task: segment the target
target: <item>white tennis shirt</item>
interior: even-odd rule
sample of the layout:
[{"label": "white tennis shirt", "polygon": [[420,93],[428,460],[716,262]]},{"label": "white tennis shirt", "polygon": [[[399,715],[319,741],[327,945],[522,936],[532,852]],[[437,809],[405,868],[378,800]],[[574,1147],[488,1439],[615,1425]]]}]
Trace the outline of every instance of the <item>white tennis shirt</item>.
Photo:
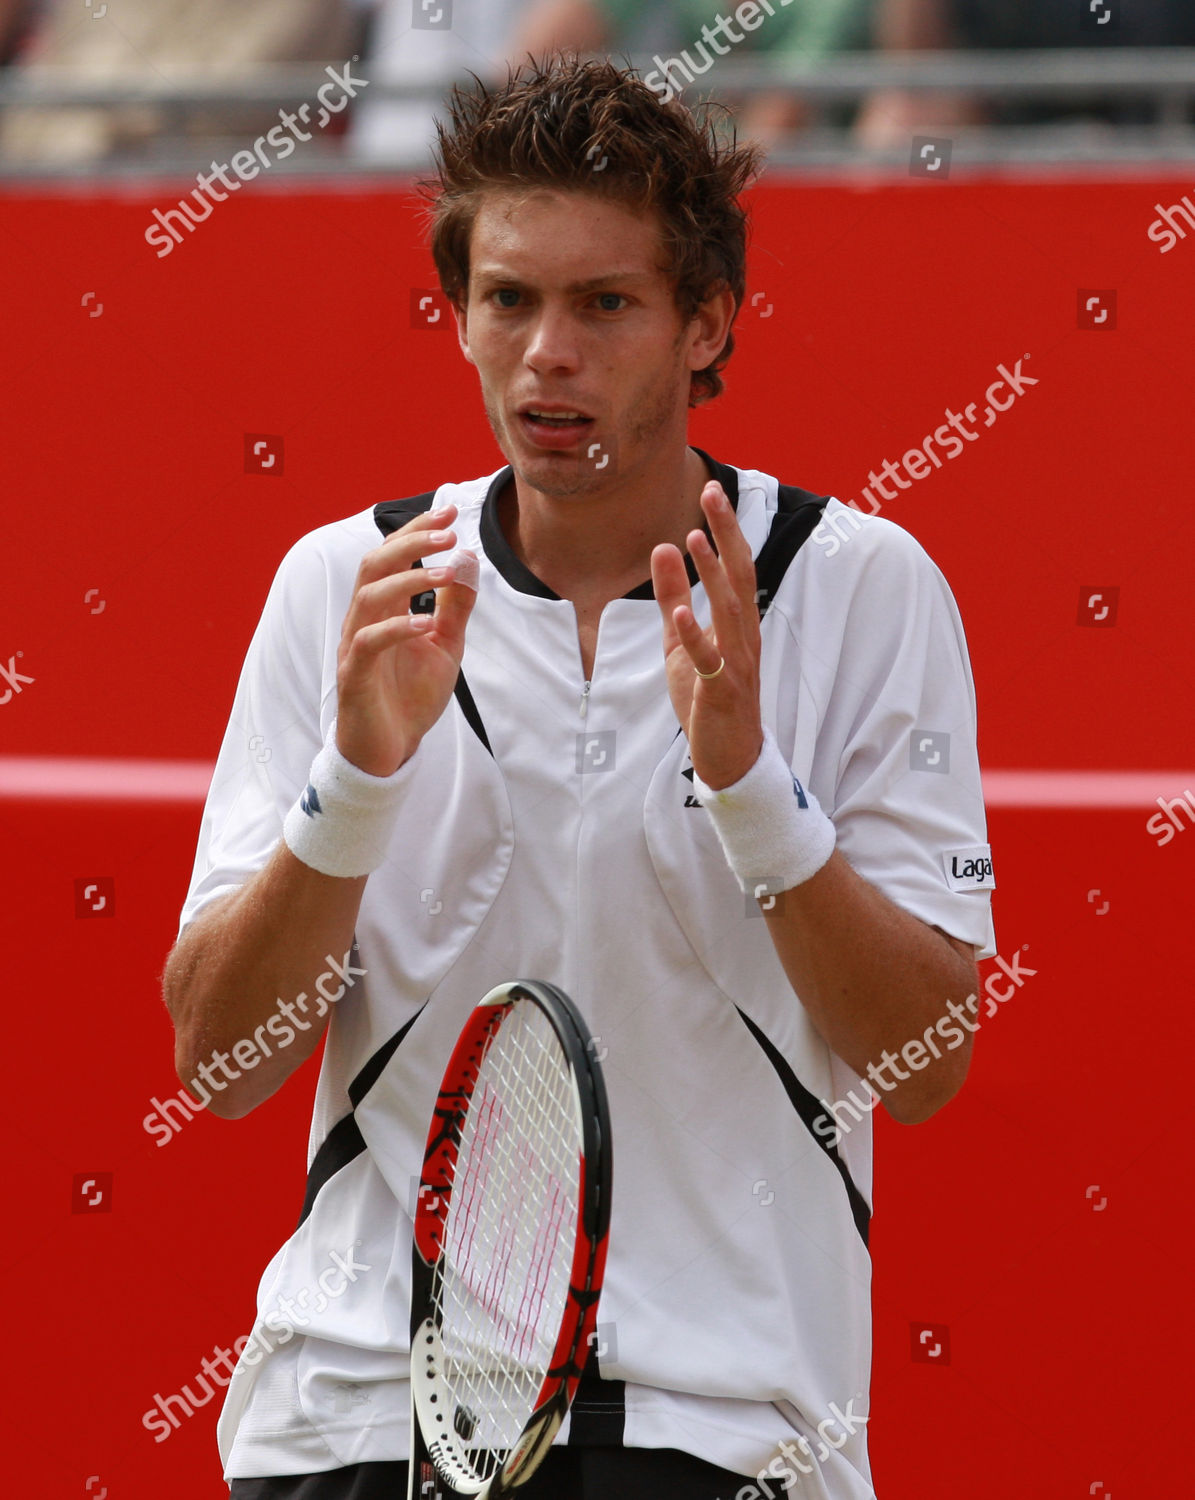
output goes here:
[{"label": "white tennis shirt", "polygon": [[[742,894],[692,788],[691,765],[667,692],[658,606],[647,589],[610,603],[602,613],[590,685],[584,683],[573,607],[532,578],[505,543],[492,508],[510,469],[436,492],[459,508],[456,533],[482,560],[462,668],[472,708],[457,694],[404,770],[405,794],[388,861],[366,882],[353,962],[367,971],[332,1009],[310,1135],[306,1216],[263,1273],[254,1334],[229,1387],[218,1435],[227,1477],[309,1472],[408,1454],[408,1304],[413,1200],[431,1111],[445,1062],[468,1010],[496,983],[523,976],[550,979],[575,998],[599,1041],[613,1120],[613,1212],[597,1345],[602,1377],[624,1383],[626,1445],[680,1448],[749,1477],[803,1436],[818,1457],[788,1490],[803,1500],[859,1500],[872,1494],[864,1425],[847,1436],[833,1412],[866,1416],[870,1361],[870,1262],[864,1238],[872,1185],[869,1114],[831,1147],[831,1132],[810,1127],[823,1105],[863,1091],[856,1074],[824,1044],[785,977],[758,909]],[[762,624],[762,712],[797,775],[833,818],[842,855],[897,905],[993,955],[989,890],[958,888],[950,856],[985,844],[973,687],[960,615],[941,572],[903,528],[831,502],[775,589]],[[282,561],[248,652],[205,810],[181,926],[267,863],[336,710],[336,651],[360,559],[383,539],[372,508],[304,535]],[[757,555],[778,508],[776,479],[706,460],[731,494],[752,553]],[[353,1275],[319,1279],[349,1252]],[[694,611],[707,624],[708,602],[697,586]]]}]

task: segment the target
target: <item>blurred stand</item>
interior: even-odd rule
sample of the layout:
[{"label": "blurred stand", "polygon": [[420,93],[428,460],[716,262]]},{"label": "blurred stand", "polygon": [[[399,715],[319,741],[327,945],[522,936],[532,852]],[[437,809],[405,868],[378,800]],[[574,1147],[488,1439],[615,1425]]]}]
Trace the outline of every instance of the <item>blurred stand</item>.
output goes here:
[{"label": "blurred stand", "polygon": [[[150,82],[185,93],[188,88],[251,81],[264,65],[316,61],[342,62],[353,52],[362,17],[349,0],[142,0],[50,0],[13,62],[32,89],[98,85],[135,96]],[[188,112],[182,122],[161,106],[132,102],[126,108],[8,108],[0,121],[0,158],[33,164],[91,163],[115,155],[151,152],[160,138],[181,133],[208,139],[250,139],[276,123],[276,117],[253,108],[238,110],[235,105]],[[11,0],[0,0],[10,11],[22,9]]]},{"label": "blurred stand", "polygon": [[368,89],[352,115],[349,145],[354,155],[365,162],[392,162],[396,155],[414,163],[430,156],[438,105],[451,81],[467,81],[470,72],[489,82],[504,75],[509,42],[527,0],[377,0],[363,0],[373,11],[363,63],[371,84],[410,90],[411,98],[381,97]]},{"label": "blurred stand", "polygon": [[[874,37],[877,48],[886,55],[950,49],[1016,51],[1083,47],[1150,48],[1195,46],[1195,0],[1035,0],[1030,4],[998,0],[877,0]],[[907,142],[913,133],[935,133],[986,125],[1042,125],[1069,119],[1136,125],[1149,123],[1149,99],[1122,95],[1116,99],[1084,99],[1079,105],[1001,96],[999,92],[927,94],[888,88],[870,95],[860,110],[855,126],[860,145],[876,151]]]},{"label": "blurred stand", "polygon": [[25,51],[46,7],[47,0],[0,0],[0,67],[6,66],[18,60]]},{"label": "blurred stand", "polygon": [[437,118],[451,84],[504,77],[506,66],[559,48],[634,62],[650,86],[729,105],[721,126],[763,143],[773,166],[838,171],[851,166],[909,168],[913,135],[951,138],[954,165],[1194,161],[1195,0],[839,0],[769,0],[746,6],[721,0],[262,0],[251,8],[222,0],[0,0],[0,41],[12,63],[0,70],[0,174],[100,176],[192,171],[223,146],[234,151],[316,97],[329,69],[352,61],[352,77],[369,81],[336,113],[274,163],[272,178],[350,170],[361,174],[426,171]]},{"label": "blurred stand", "polygon": [[[737,5],[711,0],[531,0],[512,49],[519,56],[559,49],[619,55],[650,56],[657,62],[676,59],[679,65],[669,76],[683,80],[688,73],[699,86],[707,73],[717,73],[720,56],[732,54],[742,59],[759,58],[783,68],[786,63],[810,65],[835,53],[865,49],[870,46],[876,0],[774,0],[777,8],[771,17],[761,5],[747,15],[753,26],[735,25]],[[720,89],[717,97],[736,112],[738,134],[768,147],[817,118],[807,99],[791,89],[772,86],[760,90]],[[731,26],[718,26],[724,16]]]}]

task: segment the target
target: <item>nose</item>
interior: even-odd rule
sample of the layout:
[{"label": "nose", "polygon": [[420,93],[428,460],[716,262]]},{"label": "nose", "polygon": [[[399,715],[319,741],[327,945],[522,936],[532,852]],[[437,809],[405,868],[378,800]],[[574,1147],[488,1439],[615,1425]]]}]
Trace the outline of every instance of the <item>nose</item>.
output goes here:
[{"label": "nose", "polygon": [[568,309],[545,302],[539,308],[529,327],[529,335],[524,357],[525,365],[539,374],[555,371],[576,371],[580,363],[580,350],[575,323]]}]

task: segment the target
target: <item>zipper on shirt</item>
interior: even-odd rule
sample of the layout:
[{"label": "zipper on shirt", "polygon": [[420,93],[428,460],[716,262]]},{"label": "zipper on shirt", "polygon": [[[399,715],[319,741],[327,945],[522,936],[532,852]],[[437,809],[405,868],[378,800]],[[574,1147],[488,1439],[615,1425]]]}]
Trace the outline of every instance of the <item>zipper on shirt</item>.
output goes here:
[{"label": "zipper on shirt", "polygon": [[588,701],[591,687],[591,681],[585,680],[580,701],[580,716],[583,722],[586,718],[587,714]]}]

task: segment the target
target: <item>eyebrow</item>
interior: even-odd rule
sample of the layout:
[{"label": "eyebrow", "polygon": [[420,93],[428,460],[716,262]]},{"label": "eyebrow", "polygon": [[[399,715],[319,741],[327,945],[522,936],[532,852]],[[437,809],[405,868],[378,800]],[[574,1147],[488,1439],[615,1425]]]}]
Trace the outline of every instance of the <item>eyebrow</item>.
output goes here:
[{"label": "eyebrow", "polygon": [[[651,272],[616,270],[594,278],[568,284],[564,290],[570,294],[581,295],[609,285],[614,282],[625,284],[643,284],[652,282],[657,278]],[[484,266],[475,269],[475,274],[478,282],[499,282],[516,286],[529,285],[518,275],[505,272],[500,267]]]}]

